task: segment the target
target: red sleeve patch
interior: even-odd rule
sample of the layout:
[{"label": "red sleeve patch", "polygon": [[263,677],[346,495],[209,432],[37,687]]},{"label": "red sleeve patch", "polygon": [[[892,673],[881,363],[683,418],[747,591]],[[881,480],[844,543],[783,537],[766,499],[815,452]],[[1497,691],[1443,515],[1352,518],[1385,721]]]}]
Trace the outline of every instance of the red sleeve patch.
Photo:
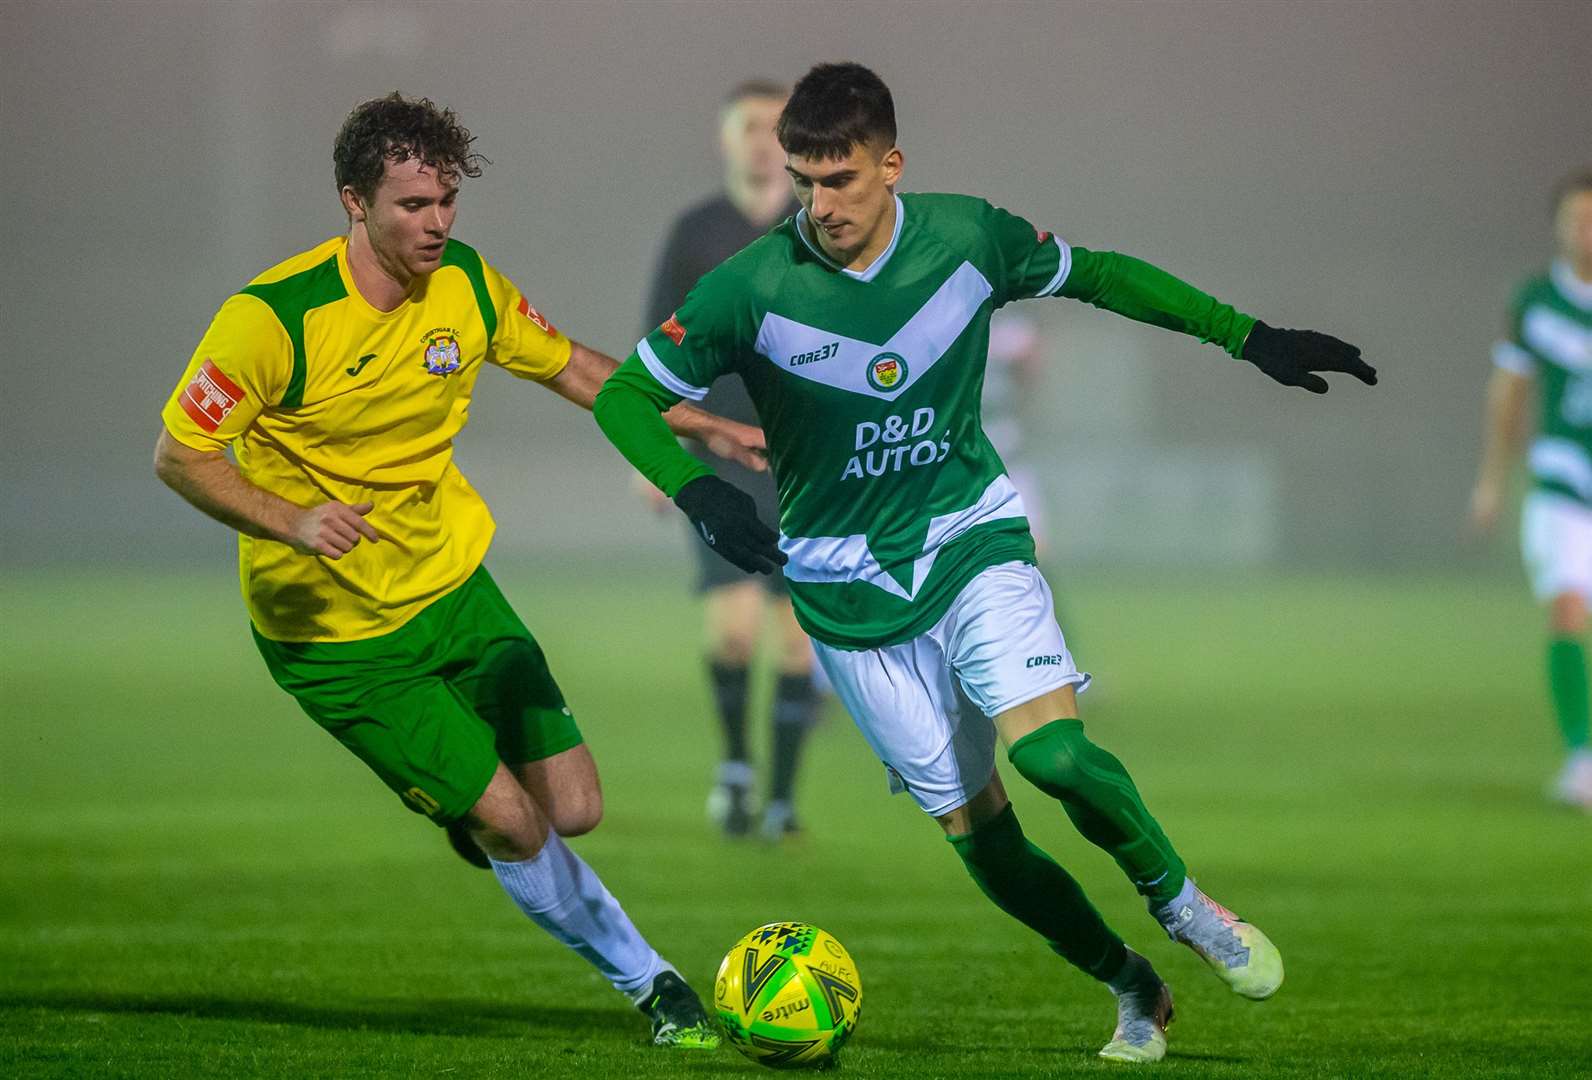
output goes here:
[{"label": "red sleeve patch", "polygon": [[1038,244],[1042,245],[1049,240],[1052,234],[1047,230],[1040,230],[1036,229],[1037,239]]},{"label": "red sleeve patch", "polygon": [[679,321],[676,314],[671,314],[670,318],[663,323],[659,328],[664,335],[670,338],[677,347],[681,345],[687,333],[686,329]]},{"label": "red sleeve patch", "polygon": [[545,333],[552,335],[558,333],[547,319],[522,295],[517,310],[536,325]]},{"label": "red sleeve patch", "polygon": [[232,410],[246,397],[246,393],[211,361],[207,358],[178,398],[185,413],[205,432],[214,433]]}]

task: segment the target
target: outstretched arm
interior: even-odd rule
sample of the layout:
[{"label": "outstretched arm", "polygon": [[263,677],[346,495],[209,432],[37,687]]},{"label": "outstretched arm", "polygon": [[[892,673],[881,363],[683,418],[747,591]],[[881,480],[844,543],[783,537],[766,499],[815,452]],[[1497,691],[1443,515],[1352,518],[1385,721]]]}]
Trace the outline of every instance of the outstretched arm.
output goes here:
[{"label": "outstretched arm", "polygon": [[[728,420],[681,402],[665,409],[661,420],[676,436],[698,440],[716,455],[756,471],[766,471],[766,444],[760,428]],[[591,410],[604,383],[619,367],[618,362],[611,357],[571,340],[571,351],[568,363],[544,385],[576,405]]]},{"label": "outstretched arm", "polygon": [[685,512],[702,539],[720,555],[747,572],[770,573],[788,560],[777,547],[777,534],[757,519],[754,501],[747,494],[717,477],[709,466],[684,451],[670,433],[660,413],[680,400],[647,371],[640,359],[633,355],[610,376],[596,397],[593,407],[594,417],[607,438],[640,473]]},{"label": "outstretched arm", "polygon": [[1496,523],[1500,515],[1504,491],[1510,470],[1518,456],[1528,430],[1528,409],[1533,380],[1531,376],[1500,367],[1495,368],[1488,383],[1483,430],[1483,452],[1470,502],[1469,515],[1471,525],[1479,531],[1488,532]]},{"label": "outstretched arm", "polygon": [[1376,371],[1361,359],[1359,349],[1324,333],[1273,328],[1223,303],[1174,276],[1129,255],[1071,247],[1071,267],[1056,295],[1077,299],[1139,321],[1184,333],[1222,346],[1232,357],[1247,360],[1278,382],[1325,394],[1329,385],[1317,372],[1347,372],[1367,385],[1376,385]]}]

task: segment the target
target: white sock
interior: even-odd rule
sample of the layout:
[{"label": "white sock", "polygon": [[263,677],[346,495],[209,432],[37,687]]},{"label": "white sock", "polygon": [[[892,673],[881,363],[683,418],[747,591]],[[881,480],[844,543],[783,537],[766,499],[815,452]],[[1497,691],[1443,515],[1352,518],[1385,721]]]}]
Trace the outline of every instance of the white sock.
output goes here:
[{"label": "white sock", "polygon": [[668,966],[645,940],[593,870],[571,851],[557,834],[550,832],[542,850],[533,859],[517,862],[492,861],[493,870],[505,891],[532,921],[589,961],[615,988],[635,1000],[646,995],[655,977]]}]

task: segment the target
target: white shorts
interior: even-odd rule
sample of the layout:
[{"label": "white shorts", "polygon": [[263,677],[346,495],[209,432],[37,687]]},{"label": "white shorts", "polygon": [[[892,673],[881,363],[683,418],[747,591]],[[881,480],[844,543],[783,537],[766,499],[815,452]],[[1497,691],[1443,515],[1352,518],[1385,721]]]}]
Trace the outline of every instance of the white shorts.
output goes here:
[{"label": "white shorts", "polygon": [[1563,593],[1571,592],[1592,600],[1592,509],[1568,497],[1542,492],[1534,492],[1525,499],[1521,520],[1523,557],[1533,592],[1537,599],[1545,602]]},{"label": "white shorts", "polygon": [[1066,685],[1086,689],[1091,677],[1078,671],[1055,618],[1052,593],[1037,568],[1020,562],[986,568],[967,584],[935,626],[908,642],[866,650],[845,650],[814,642],[820,664],[867,741],[888,769],[893,791],[908,790],[925,812],[938,817],[960,807],[987,785],[995,769],[996,732],[990,717]]}]

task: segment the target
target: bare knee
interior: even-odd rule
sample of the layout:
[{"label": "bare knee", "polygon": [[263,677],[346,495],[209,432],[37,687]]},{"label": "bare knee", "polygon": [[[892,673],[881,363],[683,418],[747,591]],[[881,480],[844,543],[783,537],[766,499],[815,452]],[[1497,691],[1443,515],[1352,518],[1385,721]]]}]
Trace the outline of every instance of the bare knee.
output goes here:
[{"label": "bare knee", "polygon": [[554,831],[566,838],[590,833],[602,820],[604,805],[601,783],[589,747],[582,743],[551,756],[515,766],[518,784],[536,806]]},{"label": "bare knee", "polygon": [[749,665],[756,653],[762,630],[764,612],[762,586],[754,581],[716,587],[708,594],[705,613],[705,626],[709,656],[713,662],[730,666],[743,667]]},{"label": "bare knee", "polygon": [[478,846],[493,860],[505,862],[523,861],[535,857],[546,842],[549,826],[547,819],[508,769],[500,765],[488,787],[465,820],[468,830]]},{"label": "bare knee", "polygon": [[1555,635],[1570,636],[1579,636],[1585,634],[1588,624],[1588,601],[1583,595],[1573,592],[1563,592],[1554,597],[1550,606],[1550,629]]},{"label": "bare knee", "polygon": [[999,774],[995,773],[988,784],[962,806],[935,818],[947,835],[953,837],[971,834],[980,827],[999,816],[1010,803]]},{"label": "bare knee", "polygon": [[577,837],[593,831],[602,820],[604,808],[600,789],[593,788],[576,796],[561,798],[549,814],[553,828],[561,837]]},{"label": "bare knee", "polygon": [[714,663],[729,667],[744,668],[749,666],[756,654],[757,642],[756,636],[737,632],[729,632],[715,635],[709,642],[709,658]]}]

